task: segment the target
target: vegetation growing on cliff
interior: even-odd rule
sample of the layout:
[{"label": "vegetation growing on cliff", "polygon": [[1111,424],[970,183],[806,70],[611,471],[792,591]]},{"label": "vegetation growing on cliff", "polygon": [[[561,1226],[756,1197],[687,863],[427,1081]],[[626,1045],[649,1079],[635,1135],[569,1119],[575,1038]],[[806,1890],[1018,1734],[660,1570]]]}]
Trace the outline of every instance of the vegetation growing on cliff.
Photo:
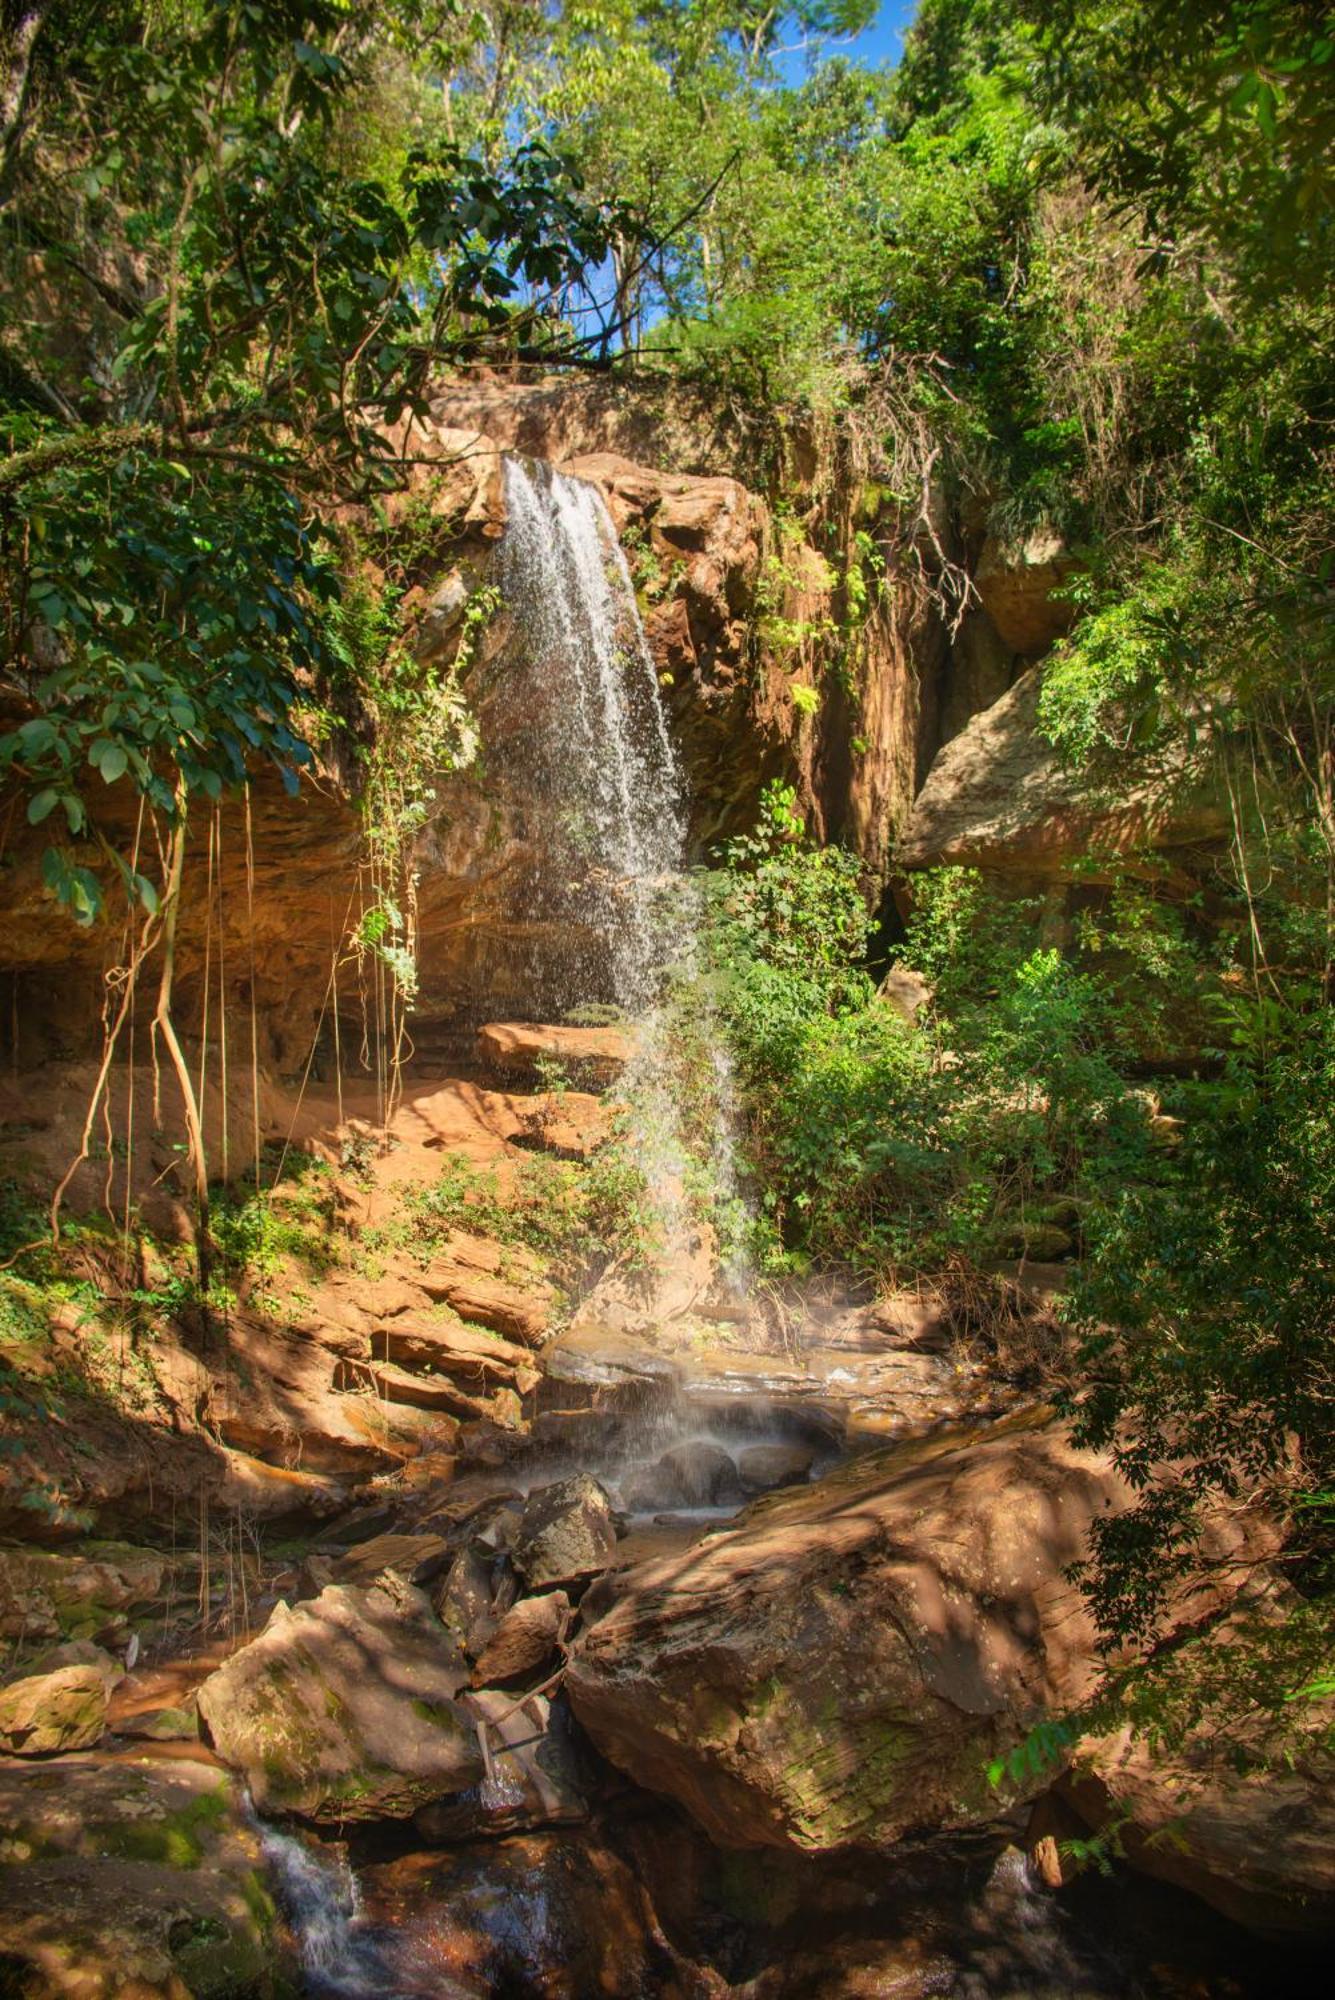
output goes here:
[{"label": "vegetation growing on cliff", "polygon": [[[697,383],[762,437],[777,510],[793,508],[792,419],[836,433],[876,505],[842,548],[844,625],[803,632],[856,714],[853,633],[890,545],[909,548],[951,626],[970,608],[981,540],[1012,552],[1039,530],[1065,547],[1073,628],[1044,667],[1040,724],[1061,760],[1105,795],[1214,788],[1230,831],[1195,874],[1096,856],[1051,905],[956,871],[908,886],[898,958],[933,989],[913,1023],[876,995],[857,865],[807,842],[790,793],[771,791],[753,836],[732,842],[714,884],[713,969],[737,1055],[768,1266],[933,1276],[1021,1251],[1079,1252],[1070,1401],[1084,1437],[1116,1450],[1143,1500],[1095,1536],[1086,1578],[1109,1641],[1148,1639],[1203,1501],[1249,1477],[1287,1483],[1305,1633],[1324,1618],[1330,1590],[1330,1020],[1335,869],[1335,666],[1330,639],[1335,345],[1332,18],[1317,0],[925,0],[898,70],[867,70],[840,57],[837,39],[871,17],[869,0],[582,5],[258,4],[52,5],[5,6],[0,143],[0,603],[5,642],[3,763],[17,812],[51,833],[47,886],[84,921],[118,880],[138,931],[130,967],[161,953],[160,1028],[171,1030],[171,950],[186,814],[269,759],[297,782],[318,736],[360,725],[377,899],[357,942],[408,991],[413,927],[404,857],[432,765],[467,745],[456,680],[409,658],[394,622],[416,575],[371,503],[406,476],[401,424],[422,408],[434,371],[474,359],[530,359]],[[795,80],[781,54],[793,33],[824,59]],[[596,1201],[577,1215],[617,1241],[615,1219]],[[1258,1701],[1301,1693],[1281,1666]]]}]

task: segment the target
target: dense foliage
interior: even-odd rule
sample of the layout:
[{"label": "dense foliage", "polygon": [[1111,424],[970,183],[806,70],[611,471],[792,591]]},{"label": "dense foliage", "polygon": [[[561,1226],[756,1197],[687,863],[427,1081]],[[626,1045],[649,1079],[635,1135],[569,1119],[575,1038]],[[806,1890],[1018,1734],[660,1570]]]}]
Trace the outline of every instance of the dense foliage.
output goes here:
[{"label": "dense foliage", "polygon": [[[423,71],[448,6],[308,4],[65,5],[5,8],[5,88],[0,106],[0,430],[0,590],[6,696],[16,724],[0,736],[0,764],[24,783],[29,820],[99,842],[146,904],[156,893],[102,829],[104,788],[126,782],[169,819],[196,793],[216,798],[258,752],[294,775],[311,756],[292,718],[299,693],[348,664],[327,615],[340,590],[339,563],[326,531],[330,508],[403,480],[392,427],[421,407],[432,369],[495,338],[540,347],[554,300],[605,252],[615,212],[585,198],[569,165],[541,143],[520,146],[498,171],[462,153]],[[60,837],[48,854],[47,882],[86,920],[97,910],[100,882]],[[405,93],[392,116],[382,113],[388,66]]]}]

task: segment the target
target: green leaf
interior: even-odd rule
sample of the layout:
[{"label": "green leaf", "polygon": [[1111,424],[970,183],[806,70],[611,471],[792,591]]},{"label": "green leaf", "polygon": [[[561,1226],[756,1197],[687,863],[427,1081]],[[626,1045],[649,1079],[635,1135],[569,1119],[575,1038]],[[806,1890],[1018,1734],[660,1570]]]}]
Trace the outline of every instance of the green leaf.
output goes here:
[{"label": "green leaf", "polygon": [[46,787],[34,794],[29,803],[27,814],[28,824],[38,825],[49,816],[59,801],[60,793],[56,788]]},{"label": "green leaf", "polygon": [[22,724],[16,733],[21,747],[21,756],[27,761],[33,761],[43,756],[59,743],[59,734],[54,724],[46,717],[32,719]]}]

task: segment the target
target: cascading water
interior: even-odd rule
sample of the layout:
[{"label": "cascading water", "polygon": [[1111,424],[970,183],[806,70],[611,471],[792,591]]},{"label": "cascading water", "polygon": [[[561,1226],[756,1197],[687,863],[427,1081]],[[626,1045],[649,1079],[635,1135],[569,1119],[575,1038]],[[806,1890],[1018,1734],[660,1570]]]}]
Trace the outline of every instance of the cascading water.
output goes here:
[{"label": "cascading water", "polygon": [[344,1857],[319,1853],[298,1837],[258,1822],[264,1853],[284,1911],[298,1942],[302,1972],[308,1991],[317,1996],[346,1996],[348,2000],[372,1992],[388,1992],[383,1953],[363,1925],[357,1881]]},{"label": "cascading water", "polygon": [[527,682],[522,748],[541,824],[533,830],[543,849],[538,871],[547,895],[571,901],[586,943],[569,968],[568,1008],[586,1007],[603,996],[633,1018],[654,1006],[676,938],[669,908],[685,854],[685,825],[679,773],[663,711],[656,673],[636,607],[631,577],[598,489],[547,467],[506,459],[504,471],[507,522],[500,563],[502,595],[516,618],[516,654],[509,680]]},{"label": "cascading water", "polygon": [[[629,569],[598,488],[541,464],[505,460],[506,530],[500,553],[501,594],[515,622],[507,662],[506,697],[523,719],[510,754],[521,765],[533,820],[529,832],[531,863],[522,893],[547,949],[539,983],[556,990],[566,1019],[595,1019],[601,1008],[634,1024],[637,1052],[625,1081],[635,1150],[655,1209],[665,1258],[670,1260],[689,1227],[683,1189],[691,1174],[663,999],[670,974],[689,982],[698,968],[699,895],[685,872],[687,825],[681,777]],[[717,1035],[709,1035],[713,1115],[707,1163],[718,1206],[739,1201],[731,1130],[731,1081]]]}]

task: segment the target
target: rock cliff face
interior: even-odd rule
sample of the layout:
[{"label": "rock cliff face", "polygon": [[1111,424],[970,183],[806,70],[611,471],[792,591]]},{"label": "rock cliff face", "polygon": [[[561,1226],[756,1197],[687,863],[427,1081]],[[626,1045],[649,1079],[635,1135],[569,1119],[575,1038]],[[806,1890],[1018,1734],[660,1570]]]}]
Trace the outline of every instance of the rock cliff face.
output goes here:
[{"label": "rock cliff face", "polygon": [[[599,488],[621,538],[685,774],[695,855],[749,824],[761,786],[777,776],[795,784],[815,833],[848,842],[864,859],[873,894],[898,872],[950,860],[1043,875],[1094,834],[1110,833],[1113,844],[1213,835],[1208,811],[1165,827],[1150,800],[1132,800],[1115,812],[1074,794],[1035,732],[1036,670],[1024,671],[1066,629],[1068,558],[1049,541],[1012,551],[955,533],[951,546],[974,570],[974,601],[952,633],[932,602],[923,550],[890,532],[874,491],[840,493],[838,523],[811,440],[786,439],[782,510],[767,498],[771,476],[757,437],[688,392],[643,385],[479,377],[444,386],[427,417],[397,438],[411,464],[407,488],[385,504],[407,534],[432,523],[418,584],[402,602],[405,642],[422,661],[443,667],[456,655],[469,596],[494,577],[504,525],[504,454],[536,455]],[[180,918],[175,1016],[188,1036],[229,1030],[277,1076],[328,1065],[337,1022],[349,1047],[364,1037],[369,1001],[367,967],[338,949],[373,896],[356,793],[357,743],[345,735],[326,748],[320,771],[291,799],[273,774],[256,773],[248,799],[197,812]],[[443,774],[412,857],[420,984],[406,1055],[459,1060],[483,1017],[545,1018],[538,968],[546,955],[523,893],[544,838],[524,792],[524,716],[508,666],[511,624],[503,604],[478,637],[464,688],[480,732],[481,754],[471,770]],[[0,1043],[13,1066],[90,1053],[126,947],[115,924],[78,932],[41,886],[41,833],[10,825],[5,861],[7,1005],[0,1006]],[[111,792],[104,825],[124,848],[134,843],[132,805]],[[855,543],[866,560],[858,582],[851,572]]]},{"label": "rock cliff face", "polygon": [[[991,681],[965,664],[951,679],[950,647],[907,551],[880,540],[885,587],[858,623],[856,676],[835,669],[849,642],[844,578],[808,539],[820,520],[775,516],[760,490],[760,463],[747,438],[684,396],[607,385],[479,379],[443,389],[428,419],[399,439],[412,463],[408,488],[386,504],[391,520],[434,524],[421,582],[402,603],[406,642],[421,660],[442,666],[454,656],[469,595],[495,575],[495,553],[504,529],[503,454],[537,455],[598,487],[621,536],[684,768],[696,854],[749,822],[760,787],[772,776],[795,782],[816,831],[850,840],[883,885],[895,841],[939,738],[946,695],[955,722],[1008,671],[1006,648],[992,645]],[[358,1036],[364,1007],[357,968],[347,962],[331,985],[335,949],[371,896],[355,794],[356,744],[340,738],[295,799],[270,774],[256,773],[249,800],[197,811],[180,918],[175,1016],[188,1033],[205,1029],[205,975],[213,982],[212,1032],[219,1032],[219,991],[247,1048],[253,1012],[261,1060],[276,1074],[301,1073],[321,1029],[327,1046],[336,1004]],[[443,775],[414,856],[421,974],[415,1038],[420,1053],[489,1014],[540,1018],[522,889],[541,831],[527,814],[521,750],[525,721],[507,665],[508,620],[504,605],[483,632],[465,681],[482,748],[473,770]],[[11,827],[6,857],[6,1041],[16,1064],[87,1053],[125,942],[114,923],[79,933],[42,889],[39,834]],[[134,843],[133,805],[110,793],[104,827],[126,850]]]}]

